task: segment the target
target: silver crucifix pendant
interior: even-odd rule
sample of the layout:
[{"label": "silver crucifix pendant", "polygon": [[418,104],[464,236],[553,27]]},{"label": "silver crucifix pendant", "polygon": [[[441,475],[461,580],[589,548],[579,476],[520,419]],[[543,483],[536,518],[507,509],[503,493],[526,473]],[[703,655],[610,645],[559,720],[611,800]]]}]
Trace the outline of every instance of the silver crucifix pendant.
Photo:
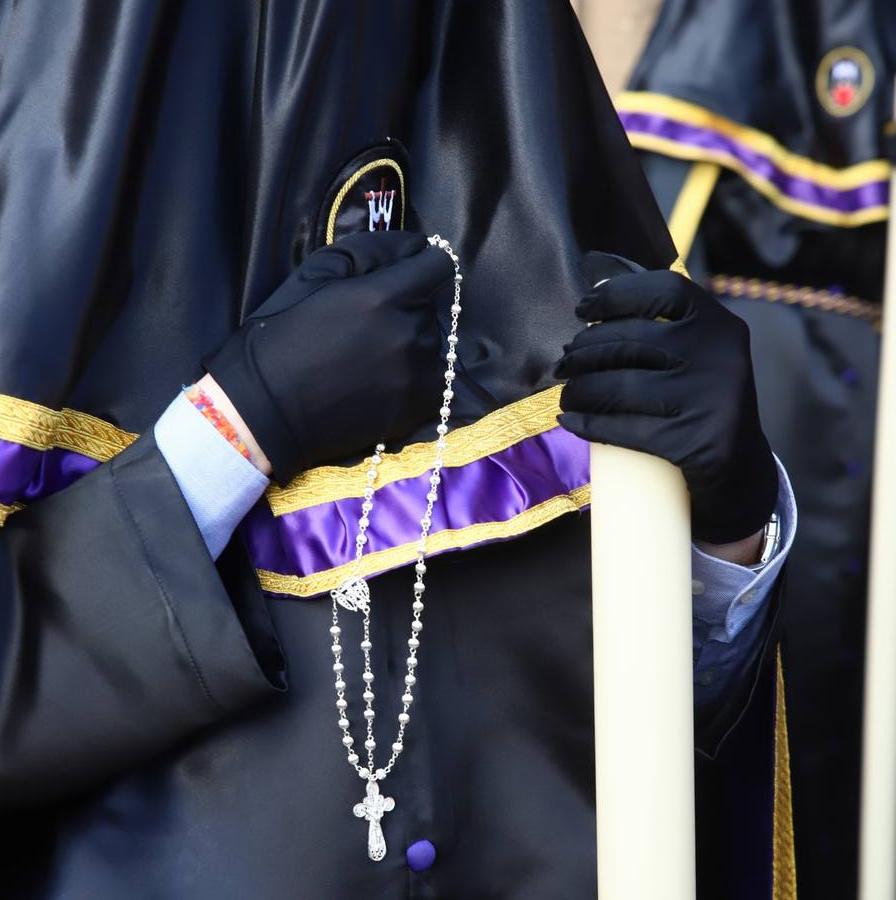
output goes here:
[{"label": "silver crucifix pendant", "polygon": [[359,577],[355,577],[347,580],[331,592],[333,599],[348,611],[360,611],[366,614],[368,610],[370,601],[370,592],[369,587],[365,579]]},{"label": "silver crucifix pendant", "polygon": [[371,779],[367,783],[365,799],[354,806],[353,811],[356,817],[366,819],[368,823],[368,854],[370,859],[374,861],[380,861],[385,857],[387,848],[380,822],[385,813],[394,810],[395,802],[392,797],[385,797],[381,795],[376,780]]}]

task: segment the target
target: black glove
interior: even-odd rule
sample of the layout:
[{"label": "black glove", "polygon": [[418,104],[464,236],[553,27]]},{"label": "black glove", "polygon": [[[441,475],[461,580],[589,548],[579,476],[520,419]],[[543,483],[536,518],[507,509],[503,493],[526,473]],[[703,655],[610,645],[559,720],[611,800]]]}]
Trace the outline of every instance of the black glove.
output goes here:
[{"label": "black glove", "polygon": [[580,319],[597,324],[582,330],[568,346],[554,373],[559,379],[569,379],[562,392],[560,424],[586,440],[640,450],[666,459],[682,468],[691,494],[693,536],[716,544],[744,539],[764,527],[774,509],[778,491],[777,467],[759,421],[747,326],[698,285],[668,270],[615,276],[589,292],[575,310]]},{"label": "black glove", "polygon": [[424,235],[404,232],[366,233],[347,237],[310,255],[205,365],[233,403],[271,463],[275,480],[283,485],[297,472],[322,462],[339,460],[373,446],[377,441],[395,439],[410,432],[429,417],[435,419],[441,402],[444,366],[434,296],[445,289],[449,304],[455,269],[445,251],[428,246]]}]

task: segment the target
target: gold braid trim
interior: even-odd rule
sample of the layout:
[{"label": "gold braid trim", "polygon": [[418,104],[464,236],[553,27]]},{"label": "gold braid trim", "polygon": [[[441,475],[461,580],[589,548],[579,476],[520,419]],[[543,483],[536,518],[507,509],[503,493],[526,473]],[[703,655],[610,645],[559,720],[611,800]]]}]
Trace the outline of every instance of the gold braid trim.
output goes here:
[{"label": "gold braid trim", "polygon": [[881,305],[851,296],[836,294],[826,290],[817,290],[812,288],[736,276],[716,275],[710,278],[710,285],[713,292],[740,298],[756,299],[818,309],[860,319],[867,322],[879,331],[881,326],[882,314]]},{"label": "gold braid trim", "polygon": [[61,418],[61,413],[21,399],[5,395],[0,395],[0,438],[43,451],[54,445],[52,440]]},{"label": "gold braid trim", "polygon": [[[541,526],[564,514],[580,510],[590,502],[590,485],[584,485],[566,494],[556,496],[528,509],[505,521],[477,523],[458,529],[447,529],[431,534],[427,542],[428,554],[465,548],[481,542],[515,537]],[[262,589],[275,593],[303,597],[315,596],[337,587],[348,575],[356,573],[352,562],[305,576],[285,575],[265,570],[256,570]],[[418,540],[362,556],[359,574],[365,577],[412,562],[416,557]]]},{"label": "gold braid trim", "polygon": [[[460,467],[505,449],[527,438],[540,434],[557,426],[560,389],[559,385],[496,410],[474,423],[448,432],[443,463],[447,467]],[[285,488],[269,488],[267,497],[275,517],[324,503],[363,495],[366,486],[367,462],[348,467],[323,466],[300,474]],[[401,480],[420,476],[431,468],[435,449],[435,442],[422,442],[407,446],[396,453],[385,453],[377,475],[378,487]]]},{"label": "gold braid trim", "polygon": [[[12,396],[0,395],[0,438],[41,450],[57,447],[80,453],[101,462],[107,461],[131,444],[138,436],[120,429],[92,415],[67,409],[58,411]],[[556,427],[561,387],[557,386],[499,409],[472,424],[449,432],[444,458],[446,467],[459,467],[505,449],[521,441]],[[322,503],[363,495],[366,478],[366,467],[362,463],[351,467],[323,466],[302,473],[285,488],[272,487],[267,494],[273,513],[278,516]],[[421,475],[431,467],[435,442],[424,442],[407,446],[397,453],[385,454],[378,479],[381,485]]]},{"label": "gold braid trim", "polygon": [[797,888],[789,749],[785,689],[780,644],[777,649],[776,670],[775,757],[775,770],[773,828],[773,900],[797,900]]},{"label": "gold braid trim", "polygon": [[127,447],[136,439],[137,435],[127,432],[91,415],[67,409],[57,411],[26,400],[6,395],[0,395],[0,438],[14,442],[39,450],[58,448],[72,450],[104,463]]},{"label": "gold braid trim", "polygon": [[66,449],[86,455],[103,462],[107,461],[121,452],[137,439],[138,435],[125,431],[89,414],[74,411],[66,408],[62,410],[61,419],[55,437],[55,447]]},{"label": "gold braid trim", "polygon": [[22,503],[14,503],[9,505],[0,503],[0,527],[4,524],[9,515],[24,508]]}]

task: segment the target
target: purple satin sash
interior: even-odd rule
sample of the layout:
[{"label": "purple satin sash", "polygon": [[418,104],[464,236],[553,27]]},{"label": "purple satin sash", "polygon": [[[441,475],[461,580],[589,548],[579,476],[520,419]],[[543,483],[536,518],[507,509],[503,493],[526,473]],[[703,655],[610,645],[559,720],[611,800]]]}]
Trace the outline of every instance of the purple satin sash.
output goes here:
[{"label": "purple satin sash", "polygon": [[[589,484],[588,444],[557,426],[469,464],[443,469],[439,500],[434,509],[430,543],[434,554],[515,536],[584,504],[581,499],[562,501]],[[351,562],[362,499],[349,497],[274,516],[266,499],[261,500],[242,523],[252,560],[268,592],[308,595],[319,591],[301,586],[310,578]],[[61,490],[100,464],[94,460],[72,451],[56,449],[41,451],[0,439],[0,504],[29,503]],[[377,555],[416,543],[428,485],[429,471],[417,476],[385,485],[376,493],[370,527],[367,554],[376,561]],[[403,564],[414,556],[411,548],[405,555],[393,553],[371,567],[371,574]],[[265,574],[269,583],[274,576],[290,576],[302,580],[297,588],[273,589],[265,581]]]},{"label": "purple satin sash", "polygon": [[849,214],[882,207],[886,208],[889,201],[889,183],[887,179],[874,180],[849,188],[838,188],[783,171],[773,159],[731,136],[726,135],[710,127],[688,123],[657,113],[646,113],[622,109],[619,113],[620,119],[633,141],[640,135],[661,138],[694,150],[725,154],[738,162],[749,171],[778,190],[782,195],[796,201],[840,213]]},{"label": "purple satin sash", "polygon": [[16,503],[30,503],[61,490],[101,464],[95,460],[78,453],[62,449],[38,450],[11,441],[0,439],[0,503],[10,505]]}]

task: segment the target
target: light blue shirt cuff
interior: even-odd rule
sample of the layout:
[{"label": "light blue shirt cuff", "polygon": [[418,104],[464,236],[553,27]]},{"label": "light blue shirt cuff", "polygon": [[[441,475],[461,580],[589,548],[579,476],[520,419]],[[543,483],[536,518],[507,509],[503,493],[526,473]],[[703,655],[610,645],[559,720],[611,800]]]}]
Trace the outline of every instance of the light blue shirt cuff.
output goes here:
[{"label": "light blue shirt cuff", "polygon": [[782,533],[781,544],[775,557],[758,573],[749,568],[710,556],[694,546],[692,552],[693,627],[695,672],[695,701],[698,706],[711,702],[723,693],[725,687],[754,657],[762,642],[769,598],[777,578],[792,546],[797,524],[797,511],[793,491],[785,469],[776,457],[779,482],[779,491],[776,509]]},{"label": "light blue shirt cuff", "polygon": [[270,482],[259,470],[233,447],[186,397],[182,392],[173,401],[155,424],[154,433],[156,443],[173,474],[213,559],[217,559],[239,523],[264,493]]}]

